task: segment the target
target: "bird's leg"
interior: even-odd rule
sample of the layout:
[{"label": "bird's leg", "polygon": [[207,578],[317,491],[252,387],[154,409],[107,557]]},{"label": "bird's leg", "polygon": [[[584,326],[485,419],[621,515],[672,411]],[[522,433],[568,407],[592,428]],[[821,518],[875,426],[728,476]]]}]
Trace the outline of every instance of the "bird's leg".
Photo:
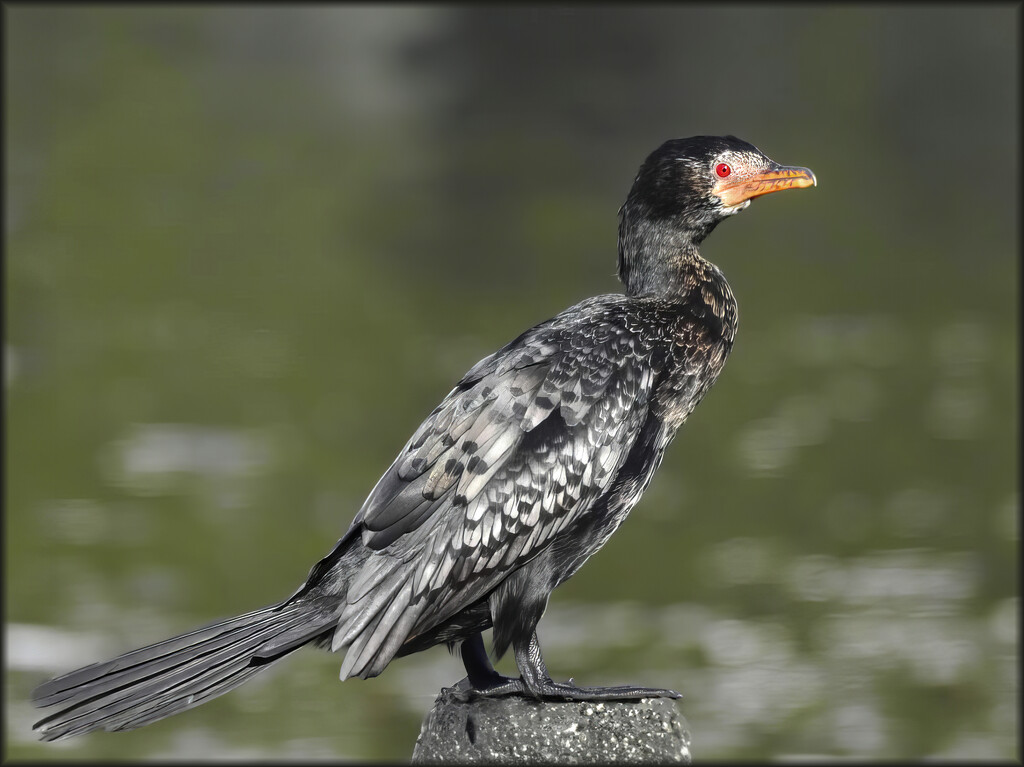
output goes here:
[{"label": "bird's leg", "polygon": [[467,679],[471,687],[478,690],[486,689],[507,682],[508,678],[501,675],[493,667],[487,655],[481,633],[476,634],[462,643],[461,654],[467,673]]},{"label": "bird's leg", "polygon": [[[479,651],[486,666],[471,667],[471,661],[467,659],[467,653],[473,653],[472,645],[467,649],[468,642],[463,644],[463,658],[470,675],[463,682],[469,682],[465,688],[460,682],[459,690],[463,699],[475,697],[494,697],[516,695],[546,700],[600,701],[605,700],[634,700],[659,697],[680,698],[681,694],[671,689],[651,688],[637,686],[585,687],[577,686],[571,679],[566,682],[556,682],[551,679],[542,656],[535,629],[526,642],[513,641],[516,662],[521,674],[519,679],[503,677],[494,670],[483,651],[482,641],[477,635]],[[479,663],[479,657],[474,657],[473,664]],[[480,679],[481,684],[474,683],[474,678]]]},{"label": "bird's leg", "polygon": [[489,695],[491,690],[502,689],[509,683],[518,683],[519,680],[503,676],[496,671],[488,658],[481,633],[478,633],[461,643],[460,653],[468,675],[451,688],[447,688],[445,692],[465,702],[475,696]]}]

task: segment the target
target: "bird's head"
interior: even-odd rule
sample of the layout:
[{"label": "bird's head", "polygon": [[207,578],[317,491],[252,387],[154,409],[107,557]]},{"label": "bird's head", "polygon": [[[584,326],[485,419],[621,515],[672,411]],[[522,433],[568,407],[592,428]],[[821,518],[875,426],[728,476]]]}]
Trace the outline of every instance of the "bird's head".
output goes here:
[{"label": "bird's head", "polygon": [[649,155],[640,167],[626,201],[620,210],[619,251],[619,274],[627,284],[630,271],[640,267],[645,258],[698,245],[721,220],[746,208],[754,197],[783,190],[816,186],[815,175],[807,168],[781,165],[773,161],[753,145],[733,136],[696,136],[667,141]]},{"label": "bird's head", "polygon": [[704,235],[694,238],[697,243],[723,218],[746,208],[754,197],[783,190],[816,185],[815,175],[807,168],[778,165],[754,146],[733,136],[697,136],[667,141],[649,155],[640,168],[623,209],[636,208],[638,212],[652,219],[670,221],[678,227]]}]

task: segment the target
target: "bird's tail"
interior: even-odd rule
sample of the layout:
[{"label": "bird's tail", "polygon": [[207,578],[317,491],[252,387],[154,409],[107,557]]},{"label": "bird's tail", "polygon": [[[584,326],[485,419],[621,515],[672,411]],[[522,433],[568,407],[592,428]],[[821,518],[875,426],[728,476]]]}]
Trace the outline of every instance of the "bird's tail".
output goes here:
[{"label": "bird's tail", "polygon": [[125,654],[108,662],[90,665],[43,683],[33,691],[32,700],[37,707],[60,706],[57,711],[33,725],[43,741],[49,741],[102,729],[110,731],[134,729],[198,705],[230,690],[299,647],[324,634],[335,619],[326,620],[316,607],[305,601],[289,601],[208,625],[196,630]]}]

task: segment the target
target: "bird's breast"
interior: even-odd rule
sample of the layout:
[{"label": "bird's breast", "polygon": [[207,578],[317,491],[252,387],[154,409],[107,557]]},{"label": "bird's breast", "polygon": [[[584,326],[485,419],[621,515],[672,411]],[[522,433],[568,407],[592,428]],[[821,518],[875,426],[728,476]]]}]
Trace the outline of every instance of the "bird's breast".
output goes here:
[{"label": "bird's breast", "polygon": [[736,303],[726,284],[725,290],[703,287],[692,295],[688,303],[679,310],[671,327],[671,337],[663,371],[653,397],[656,413],[673,430],[678,429],[703,398],[720,374],[732,349],[736,328]]}]

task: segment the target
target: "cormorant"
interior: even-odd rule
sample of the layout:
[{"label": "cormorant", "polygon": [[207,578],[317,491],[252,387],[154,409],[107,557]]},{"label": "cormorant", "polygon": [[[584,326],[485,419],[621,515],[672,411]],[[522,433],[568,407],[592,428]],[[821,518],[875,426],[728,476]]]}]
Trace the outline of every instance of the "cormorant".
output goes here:
[{"label": "cormorant", "polygon": [[[747,207],[754,196],[816,184],[810,169],[777,165],[751,144],[732,136],[668,140],[645,159],[619,212],[618,273],[626,292],[592,297],[531,328],[471,368],[414,433],[371,492],[334,549],[313,566],[304,585],[281,603],[219,622],[47,681],[34,690],[33,703],[58,709],[34,726],[44,741],[98,730],[129,730],[193,707],[233,688],[305,644],[345,651],[340,678],[376,676],[395,658],[443,643],[460,651],[468,676],[456,687],[463,696],[520,694],[547,699],[594,700],[678,695],[675,691],[637,687],[583,687],[551,680],[542,658],[536,630],[550,595],[610,538],[646,489],[674,435],[717,378],[731,350],[737,326],[737,304],[721,271],[701,256],[697,247],[721,220]],[[480,634],[491,627],[495,658],[512,646],[520,678],[501,677],[490,663]]]}]

